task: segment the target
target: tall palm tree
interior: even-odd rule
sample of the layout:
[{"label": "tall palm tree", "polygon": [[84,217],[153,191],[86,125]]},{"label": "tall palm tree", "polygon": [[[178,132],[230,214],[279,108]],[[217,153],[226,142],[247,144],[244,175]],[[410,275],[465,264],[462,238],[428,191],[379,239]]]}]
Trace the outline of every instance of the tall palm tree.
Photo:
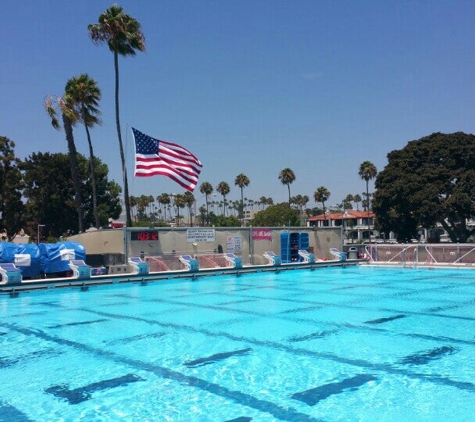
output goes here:
[{"label": "tall palm tree", "polygon": [[192,192],[188,191],[186,191],[183,196],[185,204],[188,209],[189,213],[189,225],[192,226],[193,226],[192,214],[192,208],[195,202],[195,198]]},{"label": "tall palm tree", "polygon": [[369,161],[365,161],[360,165],[358,174],[366,183],[366,189],[367,211],[368,235],[369,242],[371,242],[370,229],[370,204],[369,185],[369,181],[376,177],[377,173],[377,169],[375,165]]},{"label": "tall palm tree", "polygon": [[280,172],[278,177],[281,182],[283,185],[287,185],[288,188],[289,206],[291,205],[290,186],[290,184],[294,182],[296,178],[296,177],[293,171],[289,168],[285,168]]},{"label": "tall palm tree", "polygon": [[[164,205],[164,218],[166,221],[166,213],[167,207],[170,203],[171,201],[170,197],[168,193],[163,193],[157,197],[157,201],[160,202],[158,203]],[[170,217],[171,219],[171,214]]]},{"label": "tall palm tree", "polygon": [[223,215],[226,216],[226,195],[228,195],[230,191],[230,187],[228,183],[224,181],[222,181],[217,185],[216,189],[223,197]]},{"label": "tall palm tree", "polygon": [[183,194],[177,194],[173,196],[174,204],[177,210],[177,213],[176,224],[178,228],[180,225],[180,208],[185,208],[186,204],[185,198]]},{"label": "tall palm tree", "polygon": [[101,96],[101,91],[97,85],[97,82],[86,74],[82,74],[78,77],[74,77],[68,80],[65,89],[65,100],[74,108],[79,120],[84,124],[89,148],[90,174],[92,190],[93,214],[96,228],[100,228],[100,222],[97,201],[97,193],[95,176],[94,153],[89,128],[101,124],[100,113],[98,107]]},{"label": "tall palm tree", "polygon": [[208,225],[209,223],[209,207],[208,198],[213,192],[213,186],[208,182],[203,182],[200,187],[200,191],[204,196],[205,194],[206,206],[206,221]]},{"label": "tall palm tree", "polygon": [[235,178],[234,184],[240,188],[241,192],[241,200],[239,210],[239,218],[243,220],[244,212],[244,203],[243,192],[243,188],[248,186],[250,184],[250,180],[249,179],[245,174],[241,173]]},{"label": "tall palm tree", "polygon": [[83,232],[83,207],[81,189],[79,178],[77,152],[73,134],[73,127],[78,120],[78,117],[73,107],[62,97],[56,97],[56,99],[51,95],[47,95],[43,104],[46,111],[51,119],[51,123],[54,128],[61,131],[61,125],[58,119],[57,112],[60,112],[67,143],[71,169],[71,173],[75,194],[75,203],[78,215],[78,228],[79,232]]},{"label": "tall palm tree", "polygon": [[359,194],[355,194],[354,196],[353,194],[353,203],[354,201],[356,205],[356,209],[359,210],[359,204],[362,200],[362,198]]},{"label": "tall palm tree", "polygon": [[115,100],[116,122],[122,167],[127,225],[132,225],[129,200],[129,193],[127,175],[125,157],[121,133],[119,106],[119,73],[118,56],[134,56],[137,51],[144,52],[146,48],[144,35],[141,30],[141,26],[139,22],[127,14],[123,13],[123,8],[117,5],[113,5],[99,16],[98,23],[88,25],[89,34],[93,42],[96,44],[108,43],[107,44],[114,57],[115,81]]},{"label": "tall palm tree", "polygon": [[314,198],[315,202],[321,202],[322,204],[324,215],[325,221],[325,225],[327,220],[326,217],[325,203],[329,198],[331,194],[329,190],[323,186],[320,186],[314,193]]}]

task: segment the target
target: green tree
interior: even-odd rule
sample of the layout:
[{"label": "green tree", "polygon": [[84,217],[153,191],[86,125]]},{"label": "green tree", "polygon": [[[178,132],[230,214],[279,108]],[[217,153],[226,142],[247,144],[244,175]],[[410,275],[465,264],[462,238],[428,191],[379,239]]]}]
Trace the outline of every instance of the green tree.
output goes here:
[{"label": "green tree", "polygon": [[291,205],[291,201],[290,186],[296,179],[296,177],[293,171],[289,168],[285,168],[280,172],[278,177],[281,182],[283,185],[287,185],[288,190],[289,206]]},{"label": "green tree", "polygon": [[[157,202],[158,200],[159,204],[164,205],[164,218],[166,221],[166,210],[171,201],[170,197],[168,193],[163,193],[157,197]],[[171,219],[171,216],[170,217]]]},{"label": "green tree", "polygon": [[363,202],[362,201],[362,197],[358,194],[354,194],[356,195],[353,195],[353,201],[356,205],[356,209],[359,210],[359,203]]},{"label": "green tree", "polygon": [[300,218],[297,210],[292,208],[286,203],[279,204],[270,206],[264,210],[257,212],[254,217],[250,222],[250,225],[257,227],[274,227],[289,226],[291,227],[300,226]]},{"label": "green tree", "polygon": [[177,216],[176,221],[177,227],[180,226],[180,209],[185,208],[186,204],[186,201],[184,195],[180,194],[177,194],[173,196],[173,198],[174,204],[177,210]]},{"label": "green tree", "polygon": [[62,120],[68,147],[71,176],[74,187],[74,192],[75,202],[77,213],[79,231],[83,232],[83,205],[81,193],[81,188],[79,180],[77,151],[73,134],[73,127],[78,119],[78,117],[74,109],[64,98],[60,97],[53,98],[53,96],[48,95],[43,104],[47,113],[51,119],[51,125],[58,130],[62,129],[57,116],[58,110],[61,114]]},{"label": "green tree", "polygon": [[22,190],[24,186],[23,179],[19,167],[20,161],[15,155],[14,149],[16,144],[7,137],[0,136],[0,212],[1,224],[0,229],[5,229],[11,235],[20,230],[24,224],[23,216],[24,212],[24,205],[22,201]]},{"label": "green tree", "polygon": [[[68,166],[69,157],[65,154],[34,153],[19,164],[25,183],[23,194],[26,201],[26,211],[25,216],[26,220],[45,224],[47,232],[55,237],[59,237],[69,230],[75,233],[79,231],[78,223],[74,216],[76,212],[75,202],[73,198],[74,191]],[[101,224],[106,225],[109,218],[115,219],[119,217],[121,209],[119,196],[121,192],[120,186],[114,182],[107,180],[108,167],[96,158],[95,167],[95,174],[98,199],[98,207]],[[90,182],[90,171],[89,160],[82,155],[78,153],[78,174],[82,190],[82,196],[84,200],[84,223],[93,225],[94,217],[92,211],[92,188]]]},{"label": "green tree", "polygon": [[465,222],[470,218],[474,196],[473,185],[475,178],[475,135],[459,132],[451,134],[436,133],[408,143],[403,149],[393,151],[388,154],[388,165],[376,176],[373,206],[376,217],[376,227],[387,234],[390,230],[396,233],[398,240],[406,241],[416,236],[419,227],[430,228],[440,224],[447,232],[453,242],[465,242],[471,233]]},{"label": "green tree", "polygon": [[94,163],[94,152],[89,128],[101,124],[100,113],[98,107],[101,96],[101,91],[97,85],[97,82],[86,74],[82,74],[78,77],[74,77],[68,80],[65,89],[65,101],[75,110],[75,114],[84,125],[86,133],[89,149],[91,182],[93,194],[93,211],[95,219],[95,227],[100,228],[100,221],[97,200]]},{"label": "green tree", "polygon": [[209,226],[209,205],[208,198],[213,192],[213,186],[208,182],[203,182],[200,186],[200,191],[204,196],[205,194],[206,206],[206,221]]},{"label": "green tree", "polygon": [[217,216],[213,224],[217,227],[240,227],[241,223],[239,219],[235,216]]},{"label": "green tree", "polygon": [[314,198],[315,202],[319,202],[322,203],[322,206],[325,219],[325,225],[327,225],[326,212],[325,203],[329,198],[331,194],[329,190],[323,186],[320,186],[314,193]]},{"label": "green tree", "polygon": [[375,165],[369,161],[365,161],[360,165],[358,173],[361,179],[365,180],[366,186],[367,213],[368,233],[368,238],[371,242],[370,229],[370,214],[371,206],[369,190],[369,181],[375,178],[377,174],[377,169]]},{"label": "green tree", "polygon": [[216,188],[217,192],[221,194],[223,197],[223,215],[226,216],[226,195],[228,195],[230,191],[230,187],[228,183],[224,181],[223,181],[219,183]]},{"label": "green tree", "polygon": [[244,187],[246,187],[250,184],[250,180],[249,179],[245,174],[241,173],[235,178],[234,184],[240,188],[241,192],[241,199],[239,207],[239,218],[243,220],[244,212],[244,202],[243,191]]},{"label": "green tree", "polygon": [[119,105],[119,65],[118,59],[119,55],[124,56],[135,56],[137,51],[144,52],[146,48],[144,36],[142,32],[140,23],[135,19],[123,12],[123,8],[114,4],[99,16],[98,23],[88,25],[89,34],[92,40],[96,44],[107,43],[109,49],[113,54],[114,59],[115,81],[115,99],[116,123],[122,167],[127,225],[132,225],[129,200],[129,193],[126,166],[125,157],[121,133]]}]

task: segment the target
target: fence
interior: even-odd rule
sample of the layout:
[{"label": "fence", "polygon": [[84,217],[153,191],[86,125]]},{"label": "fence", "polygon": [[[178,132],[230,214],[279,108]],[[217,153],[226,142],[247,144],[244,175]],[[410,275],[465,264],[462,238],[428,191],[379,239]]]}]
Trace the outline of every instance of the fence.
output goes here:
[{"label": "fence", "polygon": [[366,258],[370,263],[385,264],[395,264],[405,266],[415,266],[419,265],[424,266],[450,265],[457,266],[470,266],[475,265],[475,244],[411,244],[407,245],[395,244],[376,244],[374,245],[366,245],[364,249]]}]

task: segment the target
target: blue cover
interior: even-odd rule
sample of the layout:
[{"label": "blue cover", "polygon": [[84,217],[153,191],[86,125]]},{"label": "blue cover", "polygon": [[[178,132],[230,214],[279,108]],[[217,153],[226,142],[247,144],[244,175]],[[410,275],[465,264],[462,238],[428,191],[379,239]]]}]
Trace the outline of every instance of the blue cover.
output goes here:
[{"label": "blue cover", "polygon": [[35,244],[17,244],[4,242],[0,242],[0,263],[14,263],[22,272],[22,277],[36,277],[40,275],[41,266],[40,263],[40,252],[38,246]]},{"label": "blue cover", "polygon": [[84,247],[81,243],[65,241],[66,242],[60,242],[53,244],[46,244],[42,243],[39,245],[41,256],[41,269],[46,274],[72,271],[69,265],[70,260],[86,260],[86,252]]}]

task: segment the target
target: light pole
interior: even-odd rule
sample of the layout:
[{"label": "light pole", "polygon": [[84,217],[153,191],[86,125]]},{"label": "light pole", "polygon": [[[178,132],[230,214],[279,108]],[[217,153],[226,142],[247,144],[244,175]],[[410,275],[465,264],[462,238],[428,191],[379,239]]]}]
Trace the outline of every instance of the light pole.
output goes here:
[{"label": "light pole", "polygon": [[37,244],[39,244],[40,238],[40,228],[45,227],[45,225],[43,224],[38,224],[37,231]]}]

